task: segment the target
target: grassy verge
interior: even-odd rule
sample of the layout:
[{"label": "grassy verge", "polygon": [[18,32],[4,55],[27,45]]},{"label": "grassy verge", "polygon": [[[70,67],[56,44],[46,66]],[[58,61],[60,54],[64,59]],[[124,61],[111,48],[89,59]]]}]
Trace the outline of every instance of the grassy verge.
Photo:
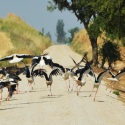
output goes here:
[{"label": "grassy verge", "polygon": [[[7,43],[6,45],[5,43],[5,48],[1,48],[0,52],[1,54],[0,56],[1,58],[15,53],[23,53],[35,55],[39,55],[42,54],[45,49],[52,45],[52,43],[49,38],[41,34],[37,30],[30,26],[26,23],[19,17],[13,14],[10,14],[5,18],[0,19],[0,33],[3,33],[4,35],[4,40],[3,38],[0,42]],[[2,65],[0,62],[0,66],[7,65],[11,65],[6,63],[8,62],[2,62]]]}]

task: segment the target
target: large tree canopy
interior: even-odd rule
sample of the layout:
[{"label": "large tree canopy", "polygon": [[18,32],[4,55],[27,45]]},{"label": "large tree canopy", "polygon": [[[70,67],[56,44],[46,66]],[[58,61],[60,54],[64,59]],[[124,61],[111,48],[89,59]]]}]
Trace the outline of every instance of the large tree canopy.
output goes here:
[{"label": "large tree canopy", "polygon": [[104,31],[110,36],[108,37],[114,36],[114,38],[119,38],[124,36],[125,24],[125,1],[123,0],[83,0],[52,0],[52,2],[49,2],[48,10],[52,11],[53,10],[57,8],[58,8],[58,10],[62,11],[67,9],[68,10],[75,14],[75,15],[80,22],[83,23],[85,28],[88,33],[92,48],[92,56],[94,64],[97,65],[98,63],[98,52],[97,39],[100,34]]},{"label": "large tree canopy", "polygon": [[98,20],[100,20],[100,26],[103,31],[106,31],[108,37],[112,38],[113,39],[122,39],[122,37],[125,37],[125,0],[105,0],[107,1],[103,0],[97,0],[96,4],[97,4]]},{"label": "large tree canopy", "polygon": [[[49,2],[50,6],[49,5],[48,10],[52,11],[53,10],[57,8],[61,11],[66,9],[70,11],[75,14],[75,15],[80,22],[84,24],[84,26],[87,31],[88,32],[92,47],[92,51],[93,59],[94,64],[97,65],[98,61],[98,54],[97,39],[97,35],[98,37],[97,33],[93,32],[94,28],[92,27],[95,25],[92,26],[90,30],[89,31],[89,26],[90,22],[91,22],[95,19],[97,15],[96,16],[96,11],[94,10],[96,3],[95,5],[95,0],[91,1],[93,0],[51,0],[54,2]],[[100,33],[99,31],[98,33]]]}]

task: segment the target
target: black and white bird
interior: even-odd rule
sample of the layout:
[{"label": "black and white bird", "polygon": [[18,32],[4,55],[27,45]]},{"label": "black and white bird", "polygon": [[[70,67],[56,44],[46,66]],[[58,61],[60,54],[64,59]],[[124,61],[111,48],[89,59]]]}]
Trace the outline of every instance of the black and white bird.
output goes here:
[{"label": "black and white bird", "polygon": [[72,71],[70,68],[66,68],[61,65],[57,63],[53,63],[53,61],[51,66],[53,69],[58,68],[60,71],[61,75],[65,82],[66,82],[68,91],[69,91],[70,87],[71,89],[70,81],[69,77]]},{"label": "black and white bird", "polygon": [[[2,94],[4,86],[5,87],[9,88],[8,89],[8,93],[9,92],[7,97],[6,100],[9,100],[10,96],[11,98],[14,91],[12,91],[12,87],[13,85],[16,89],[16,85],[18,83],[12,78],[7,78],[9,79],[4,80],[6,79],[2,80],[0,80],[0,93]],[[11,92],[10,90],[11,88]],[[13,90],[15,90],[14,88]]]},{"label": "black and white bird", "polygon": [[73,70],[76,68],[80,67],[79,66],[83,61],[86,55],[84,55],[80,61],[79,63],[76,63],[70,55],[71,58],[75,64],[75,66],[70,69],[71,68],[66,68],[61,65],[57,63],[55,63],[51,60],[47,61],[47,60],[45,57],[44,60],[47,64],[48,61],[48,65],[52,68],[56,68],[60,69],[62,76],[65,81],[67,85],[68,90],[68,92],[71,87],[70,82],[69,76],[70,78],[70,76],[73,77],[75,73],[74,72]]},{"label": "black and white bird", "polygon": [[24,73],[28,81],[28,84],[31,89],[32,90],[33,90],[33,86],[32,86],[34,82],[34,80],[33,71],[35,67],[37,64],[35,64],[31,67],[25,65],[25,69]]},{"label": "black and white bird", "polygon": [[[1,68],[0,71],[1,76],[0,80],[4,81],[2,80],[5,79],[6,79],[6,75],[7,73],[6,68]],[[2,95],[3,89],[1,87],[0,92],[1,96],[0,97],[0,101],[2,99]]]},{"label": "black and white bird", "polygon": [[[113,72],[111,72],[111,69],[109,72],[112,77],[113,78],[106,78],[111,81],[112,87],[112,89],[116,82],[117,83],[118,83],[121,76],[123,76],[125,73],[125,68],[124,68],[121,70],[116,74],[113,74]],[[106,90],[108,88],[107,86]],[[111,89],[110,93],[112,91]]]},{"label": "black and white bird", "polygon": [[[92,68],[90,66],[88,63],[86,63],[85,67],[81,68],[81,69],[78,69],[75,71],[75,75],[73,76],[73,79],[76,81],[76,84],[77,84],[76,89],[77,89],[77,95],[79,95],[79,93],[82,86],[84,86],[86,84],[86,76],[87,76],[87,74],[89,74],[90,72],[93,72]],[[78,87],[80,88],[78,89]],[[80,86],[80,87],[79,86]]]},{"label": "black and white bird", "polygon": [[[76,65],[71,69],[74,70],[76,68],[78,68],[78,70],[80,66],[81,68],[80,64],[84,62],[85,64],[87,61],[87,56],[86,58],[87,54],[88,53],[85,53],[80,61],[77,63],[76,62],[70,55],[70,57],[74,63]],[[84,67],[83,65],[82,67]]]},{"label": "black and white bird", "polygon": [[53,69],[48,76],[48,74],[47,74],[45,70],[41,70],[37,69],[38,70],[34,70],[33,75],[36,76],[40,76],[40,77],[44,76],[46,80],[47,87],[50,86],[49,92],[51,93],[47,95],[49,96],[52,96],[51,85],[52,87],[53,80],[52,76],[55,76],[60,75],[60,70],[58,69]]},{"label": "black and white bird", "polygon": [[[8,73],[10,74],[6,77],[14,79],[17,84],[15,86],[16,86],[15,91],[16,89],[16,93],[19,93],[19,81],[23,81],[22,80],[19,76],[20,74],[16,72],[17,73],[10,72],[12,73]],[[13,85],[11,89],[10,87],[11,91],[14,90],[14,87]],[[20,71],[20,73],[21,73],[21,72]]]},{"label": "black and white bird", "polygon": [[[12,80],[16,83],[16,84],[11,87],[9,88],[11,89],[8,88],[8,92],[10,89],[12,90],[11,88],[14,88],[15,85],[15,88],[19,88],[16,86],[18,86],[18,82],[21,81],[21,78],[16,74],[11,71],[7,71],[9,70],[7,68],[3,68],[0,70],[0,74],[4,75],[3,76],[1,80],[3,81],[1,82],[6,82],[11,79]],[[1,100],[2,98],[2,88],[1,90]],[[12,92],[12,91],[11,90],[11,92]],[[10,93],[10,92],[9,91],[9,93]],[[12,94],[11,95],[12,97]],[[9,96],[9,95],[8,94],[8,96]]]},{"label": "black and white bird", "polygon": [[27,54],[13,54],[9,56],[7,56],[5,57],[0,59],[0,61],[4,61],[9,60],[9,63],[16,63],[21,61],[25,58],[33,58],[34,56]]},{"label": "black and white bird", "polygon": [[[73,61],[75,65],[71,70],[72,70],[71,74],[70,74],[73,79],[75,78],[75,81],[78,83],[76,88],[77,88],[77,95],[79,95],[79,92],[82,86],[83,86],[83,82],[85,85],[86,81],[86,77],[84,77],[88,75],[87,74],[91,72],[92,69],[90,65],[92,64],[92,60],[90,63],[87,58],[87,53],[85,53],[80,61],[81,62],[76,63],[76,61],[70,56]],[[78,91],[78,87],[79,85],[78,84],[82,84],[79,86],[81,86]],[[76,68],[78,69],[76,71],[72,71]],[[79,64],[84,63],[84,66]],[[74,84],[73,85],[71,90],[73,90]],[[89,68],[90,71],[88,71]],[[78,76],[79,73],[80,76]],[[82,83],[81,81],[82,79]]]},{"label": "black and white bird", "polygon": [[1,78],[0,79],[1,79],[6,76],[7,73],[6,68],[1,68],[0,70]]},{"label": "black and white bird", "polygon": [[2,79],[5,80],[10,78],[14,79],[17,83],[17,94],[18,92],[18,84],[19,86],[18,82],[22,80],[21,79],[19,76],[23,71],[24,73],[24,68],[22,71],[22,67],[20,71],[19,70],[19,69],[15,72],[10,69],[11,68],[6,67],[1,69],[0,70],[0,74],[2,74]]},{"label": "black and white bird", "polygon": [[[45,53],[45,54],[39,56],[35,56],[32,58],[32,62],[31,66],[34,66],[32,65],[36,64],[40,67],[42,67],[46,65],[49,65],[47,64],[51,61],[51,57],[47,54],[49,53]],[[44,59],[46,59],[46,63],[45,60]]]},{"label": "black and white bird", "polygon": [[109,68],[99,74],[97,77],[95,75],[93,71],[92,76],[93,78],[94,76],[93,87],[92,91],[90,95],[91,96],[94,89],[95,87],[96,89],[95,95],[94,98],[94,102],[100,85],[103,78],[108,72],[109,74],[110,69]]},{"label": "black and white bird", "polygon": [[53,69],[57,69],[58,68],[59,69],[61,74],[62,74],[62,76],[65,81],[67,85],[68,90],[69,92],[70,84],[70,80],[67,84],[67,80],[69,80],[69,76],[70,70],[69,68],[66,68],[59,64],[52,61],[52,59],[50,59],[45,56],[43,58],[45,65],[47,65],[51,67]]}]

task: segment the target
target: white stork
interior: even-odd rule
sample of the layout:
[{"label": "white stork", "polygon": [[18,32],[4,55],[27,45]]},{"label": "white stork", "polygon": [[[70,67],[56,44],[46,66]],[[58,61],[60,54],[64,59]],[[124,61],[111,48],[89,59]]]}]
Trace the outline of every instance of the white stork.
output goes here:
[{"label": "white stork", "polygon": [[93,89],[90,95],[90,97],[95,87],[97,89],[95,95],[94,100],[95,102],[96,95],[98,91],[99,87],[104,76],[108,73],[109,73],[110,69],[109,71],[109,68],[107,69],[106,70],[102,72],[96,77],[94,73],[93,72],[94,81],[93,85]]},{"label": "white stork", "polygon": [[5,57],[0,59],[0,61],[4,61],[9,60],[9,63],[15,63],[19,62],[23,60],[23,58],[30,58],[34,57],[34,56],[27,54],[13,54],[9,56],[7,56]]},{"label": "white stork", "polygon": [[[119,82],[119,78],[123,75],[125,74],[125,68],[123,69],[116,74],[113,74],[111,71],[111,69],[109,72],[112,77],[113,78],[106,78],[111,81],[112,85],[112,89],[116,82]],[[107,86],[106,90],[108,88]],[[110,93],[112,91],[111,89]]]}]

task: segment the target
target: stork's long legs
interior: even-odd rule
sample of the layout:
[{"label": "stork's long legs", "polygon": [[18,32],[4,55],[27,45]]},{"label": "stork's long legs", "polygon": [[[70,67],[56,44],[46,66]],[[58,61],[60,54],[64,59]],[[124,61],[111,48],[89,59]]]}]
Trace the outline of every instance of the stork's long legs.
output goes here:
[{"label": "stork's long legs", "polygon": [[70,79],[68,79],[69,83],[69,90],[71,86],[70,85]]},{"label": "stork's long legs", "polygon": [[96,96],[98,91],[98,87],[95,93],[95,96],[93,100],[95,101]]},{"label": "stork's long legs", "polygon": [[31,93],[32,89],[33,91],[33,81],[28,81],[28,85]]},{"label": "stork's long legs", "polygon": [[16,87],[16,93],[18,94],[20,92],[19,88],[19,84],[17,84]]},{"label": "stork's long legs", "polygon": [[8,95],[6,99],[6,101],[9,101],[10,95],[9,97],[10,94],[8,92]]},{"label": "stork's long legs", "polygon": [[69,79],[69,83],[65,80],[67,86],[68,92],[70,88],[70,81]]},{"label": "stork's long legs", "polygon": [[1,94],[0,92],[1,96],[0,100],[2,100],[2,91]]},{"label": "stork's long legs", "polygon": [[0,98],[0,104],[1,106],[2,95],[3,89],[0,89],[0,95],[1,93]]},{"label": "stork's long legs", "polygon": [[0,94],[1,94],[0,99],[1,101],[2,99],[2,91]]},{"label": "stork's long legs", "polygon": [[[79,87],[79,90],[77,86],[77,95],[79,95],[80,89],[82,88],[82,86]],[[79,86],[79,85],[78,85]]]},{"label": "stork's long legs", "polygon": [[49,96],[52,96],[51,85],[50,86],[49,93],[51,93],[47,95]]},{"label": "stork's long legs", "polygon": [[50,93],[52,97],[51,85],[50,86]]},{"label": "stork's long legs", "polygon": [[89,96],[90,98],[93,92],[94,88],[94,87],[93,88],[90,95]]},{"label": "stork's long legs", "polygon": [[89,96],[90,98],[93,92],[94,88],[97,88],[96,92],[95,90],[95,95],[93,100],[95,101],[96,96],[98,91],[99,86],[95,86],[97,87],[93,87],[91,94]]},{"label": "stork's long legs", "polygon": [[[77,85],[76,87],[77,93],[77,97],[79,94],[80,90],[82,86],[80,84],[80,88],[79,85]],[[78,89],[78,87],[79,87],[79,88]]]},{"label": "stork's long legs", "polygon": [[76,88],[77,92],[77,97],[79,95],[78,86],[77,84]]},{"label": "stork's long legs", "polygon": [[1,101],[2,99],[2,95],[3,89],[0,89],[0,95],[1,93],[0,98]]},{"label": "stork's long legs", "polygon": [[81,90],[82,86],[80,86],[79,91]]},{"label": "stork's long legs", "polygon": [[10,97],[10,91],[11,91],[9,86],[8,91],[8,95],[6,99],[6,101],[9,101]]},{"label": "stork's long legs", "polygon": [[73,84],[71,90],[72,91],[73,91],[74,85],[75,83],[73,81]]}]

